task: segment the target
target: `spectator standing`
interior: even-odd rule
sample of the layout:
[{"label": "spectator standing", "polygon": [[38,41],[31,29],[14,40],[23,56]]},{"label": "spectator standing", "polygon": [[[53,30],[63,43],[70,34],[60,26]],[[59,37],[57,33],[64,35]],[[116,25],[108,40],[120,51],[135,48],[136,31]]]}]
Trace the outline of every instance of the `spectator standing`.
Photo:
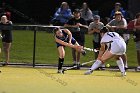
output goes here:
[{"label": "spectator standing", "polygon": [[[65,25],[65,27],[71,27],[72,34],[73,36],[76,40],[81,46],[84,46],[85,38],[85,34],[82,30],[81,32],[81,27],[89,28],[88,27],[87,25],[86,27],[86,23],[84,19],[82,18],[81,18],[80,14],[80,10],[79,9],[75,9],[74,12],[74,17],[68,21]],[[72,55],[74,63],[74,65],[77,65],[79,67],[76,69],[80,69],[80,54],[78,51],[77,53],[75,49],[72,49]]]},{"label": "spectator standing", "polygon": [[91,23],[93,20],[93,14],[88,5],[85,1],[82,6],[82,9],[80,10],[81,12],[81,18],[83,18],[86,22],[88,26],[90,22]]},{"label": "spectator standing", "polygon": [[10,51],[12,40],[12,22],[6,18],[8,17],[4,15],[1,17],[0,25],[0,29],[2,33],[2,37],[3,47],[5,55],[6,60],[4,64],[5,65],[7,65],[9,63],[10,55]]},{"label": "spectator standing", "polygon": [[133,20],[128,23],[128,28],[127,26],[128,30],[133,30],[134,32],[134,40],[136,43],[137,59],[138,65],[137,69],[140,70],[140,13],[137,13],[134,20]]},{"label": "spectator standing", "polygon": [[66,23],[67,23],[70,18],[72,18],[72,13],[70,8],[69,7],[68,3],[66,2],[62,2],[62,3],[60,7],[61,8],[57,8],[59,9],[55,12],[54,17],[51,21],[52,24],[54,25],[58,25],[62,26]]},{"label": "spectator standing", "polygon": [[114,18],[115,14],[117,11],[121,12],[124,18],[127,18],[127,12],[121,7],[121,3],[117,2],[116,1],[114,8],[111,12],[110,17],[112,20]]},{"label": "spectator standing", "polygon": [[[95,15],[94,17],[94,21],[90,23],[90,24],[88,28],[88,34],[93,34],[93,48],[97,50],[101,49],[100,48],[100,39],[101,41],[100,31],[104,26],[105,25],[101,22],[100,21],[100,16],[99,15]],[[95,54],[95,59],[97,59],[98,55],[99,52],[94,52]]]}]

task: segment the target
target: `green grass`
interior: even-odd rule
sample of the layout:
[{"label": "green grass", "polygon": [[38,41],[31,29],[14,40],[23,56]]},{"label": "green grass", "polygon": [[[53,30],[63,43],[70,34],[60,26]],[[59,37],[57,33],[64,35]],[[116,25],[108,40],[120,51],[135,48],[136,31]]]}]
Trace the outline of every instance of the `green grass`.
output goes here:
[{"label": "green grass", "polygon": [[[28,63],[32,63],[33,47],[33,41],[34,35],[33,31],[20,31],[16,30],[14,31],[13,32],[13,37],[14,37],[10,54],[10,62]],[[53,35],[52,33],[48,33],[44,31],[37,31],[36,52],[36,63],[54,64],[57,64],[58,56],[58,54],[56,46]],[[137,66],[137,62],[136,55],[135,45],[131,37],[127,50],[128,60],[128,65],[131,66]],[[65,64],[72,64],[71,48],[66,47],[66,53],[65,60]],[[89,61],[94,59],[94,53],[90,52],[87,51],[87,55],[84,57],[85,56],[81,56],[81,62]],[[91,35],[86,35],[86,39],[85,46],[88,47],[92,48],[92,42],[93,36]],[[112,65],[116,65],[116,61],[115,63],[114,60],[109,60],[111,61],[107,61]],[[4,60],[4,59],[2,56],[2,60]],[[2,55],[3,56],[3,52]]]},{"label": "green grass", "polygon": [[86,71],[84,70],[75,70],[77,71],[71,70],[67,71],[66,74],[62,75],[63,74],[56,74],[57,69],[53,69],[31,68],[26,68],[8,67],[1,67],[2,74],[1,72],[0,75],[0,93],[139,93],[140,83],[140,76],[139,72],[127,72],[127,76],[125,77],[120,77],[120,72],[108,71],[94,71],[94,73],[90,75],[84,75],[82,74]]}]

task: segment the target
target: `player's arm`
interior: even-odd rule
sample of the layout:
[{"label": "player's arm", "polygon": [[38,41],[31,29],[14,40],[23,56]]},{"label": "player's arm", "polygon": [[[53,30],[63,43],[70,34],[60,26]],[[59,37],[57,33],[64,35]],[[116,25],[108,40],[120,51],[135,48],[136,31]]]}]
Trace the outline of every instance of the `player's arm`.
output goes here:
[{"label": "player's arm", "polygon": [[88,28],[88,26],[86,25],[80,24],[82,23],[77,23],[76,26],[81,27]]},{"label": "player's arm", "polygon": [[59,39],[55,36],[55,42],[59,43],[59,44],[73,48],[75,48],[73,44],[65,42]]},{"label": "player's arm", "polygon": [[78,27],[76,25],[64,24],[64,27]]},{"label": "player's arm", "polygon": [[93,28],[88,30],[88,34],[92,34],[96,32],[99,33],[101,31],[99,29]]},{"label": "player's arm", "polygon": [[101,46],[99,51],[98,58],[96,59],[100,59],[104,53],[105,51],[105,43],[101,43]]},{"label": "player's arm", "polygon": [[64,29],[63,31],[68,34],[69,39],[69,43],[71,43],[72,38],[72,34],[68,29]]}]

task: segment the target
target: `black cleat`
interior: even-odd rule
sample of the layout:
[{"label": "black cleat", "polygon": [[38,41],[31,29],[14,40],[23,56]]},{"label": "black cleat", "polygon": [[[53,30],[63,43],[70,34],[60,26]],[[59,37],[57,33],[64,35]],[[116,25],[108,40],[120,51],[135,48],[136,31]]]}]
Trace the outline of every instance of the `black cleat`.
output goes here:
[{"label": "black cleat", "polygon": [[79,70],[81,65],[79,64],[77,64],[77,68],[75,69]]},{"label": "black cleat", "polygon": [[5,62],[1,65],[3,66],[7,66],[8,64],[9,63]]}]

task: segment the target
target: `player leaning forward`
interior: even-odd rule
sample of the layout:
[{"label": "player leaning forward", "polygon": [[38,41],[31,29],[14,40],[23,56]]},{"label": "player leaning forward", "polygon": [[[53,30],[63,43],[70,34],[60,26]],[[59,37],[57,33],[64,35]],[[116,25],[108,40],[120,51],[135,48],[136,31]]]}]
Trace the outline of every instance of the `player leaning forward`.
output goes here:
[{"label": "player leaning forward", "polygon": [[[96,61],[86,73],[85,71],[85,75],[89,75],[90,74],[102,64],[107,60],[113,57],[115,57],[117,61],[116,61],[119,68],[121,72],[122,77],[123,76],[127,75],[126,74],[124,67],[123,61],[121,57],[121,56],[125,54],[126,50],[126,44],[122,37],[117,33],[115,32],[109,32],[108,28],[104,27],[103,28],[100,33],[101,33],[101,37],[102,37],[100,44],[101,42],[101,46],[98,57]],[[107,46],[107,48],[105,51],[105,46]]]},{"label": "player leaning forward", "polygon": [[55,35],[55,39],[57,46],[59,54],[58,67],[58,73],[62,73],[62,66],[64,62],[65,52],[65,48],[64,50],[65,46],[66,46],[76,49],[77,51],[82,53],[84,56],[85,52],[83,49],[83,46],[80,46],[77,41],[73,38],[71,33],[68,29],[64,29],[56,28],[54,29]]}]

